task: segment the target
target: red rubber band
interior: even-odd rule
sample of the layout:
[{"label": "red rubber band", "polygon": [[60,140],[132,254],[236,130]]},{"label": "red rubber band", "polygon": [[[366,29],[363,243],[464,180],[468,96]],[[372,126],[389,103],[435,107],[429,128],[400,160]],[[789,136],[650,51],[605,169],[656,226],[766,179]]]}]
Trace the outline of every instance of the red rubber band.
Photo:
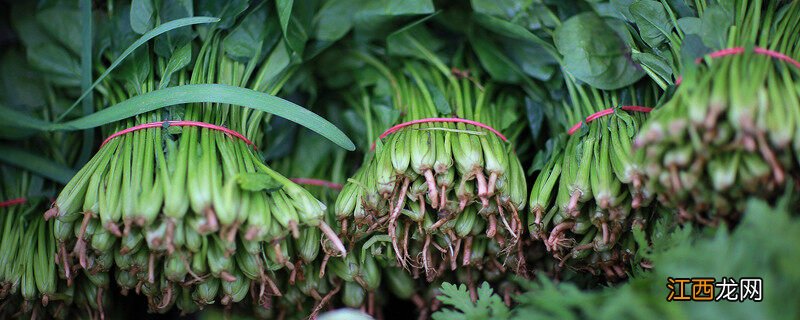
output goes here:
[{"label": "red rubber band", "polygon": [[[430,123],[464,123],[485,129],[493,133],[506,143],[508,140],[502,133],[490,126],[476,121],[459,118],[424,118],[401,123],[390,128],[383,132],[379,137],[379,140],[406,127],[417,124]],[[375,146],[375,143],[373,143],[370,150],[374,150]]]},{"label": "red rubber band", "polygon": [[[607,108],[594,113],[586,118],[585,121],[580,121],[572,126],[568,131],[569,136],[573,134],[578,130],[579,130],[583,123],[588,123],[593,121],[601,117],[609,115],[615,112],[614,108]],[[647,113],[652,111],[654,108],[639,106],[621,106],[620,109],[628,111],[641,112]]]},{"label": "red rubber band", "polygon": [[[782,53],[764,48],[759,47],[755,47],[753,50],[754,53],[768,56],[791,64],[800,69],[800,62]],[[743,54],[746,51],[744,47],[734,47],[716,51],[708,54],[711,59],[732,55]],[[676,80],[676,85],[679,85],[682,81],[682,76],[678,76]],[[702,63],[704,59],[703,57],[700,57],[695,60],[696,64]]]},{"label": "red rubber band", "polygon": [[409,126],[417,124],[428,123],[463,123],[486,129],[490,131],[506,142],[508,141],[506,137],[498,131],[490,126],[476,121],[466,119],[458,118],[427,118],[423,119],[414,120],[396,125],[388,129],[382,133],[379,137],[380,140],[391,134],[398,131],[403,128]]},{"label": "red rubber band", "polygon": [[27,200],[27,199],[23,197],[24,198],[19,198],[7,200],[2,202],[0,202],[0,208],[3,207],[7,207],[25,203]]},{"label": "red rubber band", "polygon": [[339,190],[343,189],[343,185],[336,183],[318,179],[306,178],[291,178],[290,180],[298,184],[317,186],[320,186],[332,189]]},{"label": "red rubber band", "polygon": [[119,136],[144,129],[161,127],[165,126],[179,126],[200,127],[223,132],[233,136],[242,140],[248,145],[255,147],[254,143],[238,132],[218,125],[195,121],[163,121],[159,122],[156,122],[141,124],[116,132],[105,139],[101,145],[101,147],[108,143],[111,140]]}]

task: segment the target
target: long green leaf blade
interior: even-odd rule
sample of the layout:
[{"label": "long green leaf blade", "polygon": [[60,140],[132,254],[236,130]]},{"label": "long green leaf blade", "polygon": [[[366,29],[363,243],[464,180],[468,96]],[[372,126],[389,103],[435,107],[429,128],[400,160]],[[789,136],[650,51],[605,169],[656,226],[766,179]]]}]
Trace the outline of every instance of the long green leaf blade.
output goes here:
[{"label": "long green leaf blade", "polygon": [[[91,0],[81,0],[80,5],[82,24],[82,40],[81,63],[81,91],[88,92],[92,82],[92,57],[93,25],[92,5]],[[89,160],[94,142],[94,130],[87,130],[83,132],[83,142],[77,165],[81,166]],[[82,104],[82,111],[83,115],[92,113],[93,103],[93,95],[87,95]]]},{"label": "long green leaf blade", "polygon": [[82,94],[73,104],[73,105],[64,112],[56,121],[60,121],[65,116],[70,113],[72,109],[80,103],[106,76],[120,64],[139,47],[148,41],[162,34],[175,29],[191,25],[199,24],[212,23],[220,21],[220,18],[210,17],[192,17],[174,20],[160,25],[144,34],[126,49],[92,85],[86,90]]},{"label": "long green leaf blade", "polygon": [[96,127],[168,106],[192,103],[216,103],[242,106],[269,113],[279,116],[303,126],[319,134],[340,146],[351,151],[356,149],[353,142],[338,128],[320,116],[300,106],[286,100],[264,93],[245,88],[219,84],[196,84],[172,87],[157,90],[134,97],[110,107],[75,120],[64,123],[51,124],[47,129],[54,130],[80,130]]},{"label": "long green leaf blade", "polygon": [[66,184],[77,173],[70,168],[54,162],[48,158],[19,149],[12,147],[0,145],[0,161],[29,171],[62,184]]}]

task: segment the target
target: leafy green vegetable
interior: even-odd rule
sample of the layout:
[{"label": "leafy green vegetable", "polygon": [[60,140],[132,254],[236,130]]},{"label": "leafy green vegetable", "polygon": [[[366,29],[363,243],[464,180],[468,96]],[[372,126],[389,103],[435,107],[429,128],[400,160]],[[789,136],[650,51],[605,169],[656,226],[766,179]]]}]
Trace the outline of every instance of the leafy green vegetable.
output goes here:
[{"label": "leafy green vegetable", "polygon": [[37,174],[60,183],[65,184],[73,177],[75,173],[72,169],[41,155],[34,154],[26,150],[0,145],[0,162],[10,164]]},{"label": "leafy green vegetable", "polygon": [[565,21],[556,31],[554,38],[556,47],[563,56],[563,66],[565,70],[580,80],[600,89],[609,90],[620,88],[632,84],[644,76],[644,72],[630,58],[631,50],[624,40],[615,32],[609,24],[596,14],[589,12],[577,15]]},{"label": "leafy green vegetable", "polygon": [[634,22],[637,24],[642,38],[650,47],[656,47],[665,41],[670,34],[672,29],[672,24],[664,8],[660,2],[653,0],[638,0],[630,5],[629,10]]},{"label": "leafy green vegetable", "polygon": [[143,34],[152,29],[156,23],[156,10],[154,0],[132,0],[130,10],[131,14],[130,19],[131,28],[138,34]]},{"label": "leafy green vegetable", "polygon": [[60,116],[58,120],[59,120],[68,114],[81,101],[92,92],[96,86],[118,66],[131,54],[139,47],[151,39],[156,37],[161,34],[172,30],[186,26],[198,24],[218,22],[221,19],[209,17],[194,17],[192,18],[186,18],[168,22],[160,25],[157,27],[147,32],[140,38],[132,44],[107,68],[105,72],[98,77],[89,89],[85,90],[69,109]]}]

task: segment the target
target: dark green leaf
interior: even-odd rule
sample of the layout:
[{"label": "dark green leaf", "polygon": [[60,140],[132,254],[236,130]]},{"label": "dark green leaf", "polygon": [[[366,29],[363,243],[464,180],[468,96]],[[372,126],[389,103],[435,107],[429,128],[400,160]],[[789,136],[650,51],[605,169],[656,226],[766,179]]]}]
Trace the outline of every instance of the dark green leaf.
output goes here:
[{"label": "dark green leaf", "polygon": [[355,15],[355,37],[361,40],[376,39],[380,39],[389,34],[394,32],[398,27],[397,23],[403,23],[406,19],[403,18],[415,15],[431,14],[434,13],[434,7],[432,1],[428,0],[412,0],[406,1],[378,0],[361,0],[359,3],[359,10]]},{"label": "dark green leaf", "polygon": [[672,75],[673,71],[668,62],[660,57],[650,53],[643,52],[641,53],[633,53],[632,56],[634,60],[643,65],[653,70],[657,75],[663,79],[668,81],[672,79]]},{"label": "dark green leaf", "polygon": [[61,117],[67,114],[97,86],[113,70],[123,62],[125,58],[135,51],[136,49],[149,40],[171,30],[187,26],[196,24],[211,23],[221,21],[217,18],[209,17],[191,17],[168,22],[160,25],[154,29],[149,31],[128,47],[106,70],[92,85],[88,90],[84,90],[82,94],[74,103]]},{"label": "dark green leaf", "polygon": [[630,10],[630,6],[637,0],[611,0],[610,2],[613,8],[626,20],[630,22],[634,22],[634,18]]},{"label": "dark green leaf", "polygon": [[317,13],[314,19],[314,34],[316,39],[327,41],[334,41],[339,39],[345,35],[353,26],[354,22],[353,12],[358,12],[360,0],[331,0],[325,2],[322,7]]},{"label": "dark green leaf", "polygon": [[288,120],[281,118],[271,120],[264,133],[267,138],[266,144],[270,146],[266,152],[265,156],[265,160],[270,161],[270,160],[284,157],[290,154],[292,147],[298,145],[296,141],[297,132],[300,128],[296,124]]},{"label": "dark green leaf", "polygon": [[[311,5],[307,2],[302,1],[293,5],[293,8],[289,17],[288,25],[283,29],[285,38],[290,49],[299,55],[302,56],[305,50],[305,45],[308,40],[313,21],[312,9],[307,6]],[[278,1],[279,4],[282,1]]]},{"label": "dark green leaf", "polygon": [[688,34],[700,34],[702,31],[702,19],[695,17],[685,17],[677,20],[678,25],[683,33]]},{"label": "dark green leaf", "polygon": [[68,49],[73,55],[80,55],[82,51],[82,35],[83,21],[80,10],[76,7],[59,5],[51,8],[48,8],[36,13],[36,21],[54,41]]},{"label": "dark green leaf", "polygon": [[565,70],[580,80],[600,89],[607,90],[617,89],[632,84],[641,78],[645,74],[630,57],[630,49],[615,31],[602,18],[592,13],[584,13],[573,17],[564,22],[556,31],[554,39],[559,52],[563,55],[563,65]]},{"label": "dark green leaf", "polygon": [[629,9],[633,19],[639,29],[642,39],[651,47],[657,47],[667,39],[667,37],[671,32],[673,27],[670,19],[665,9],[659,1],[651,0],[638,0],[630,5]]},{"label": "dark green leaf", "polygon": [[292,0],[278,0],[275,2],[277,8],[279,21],[280,21],[281,28],[285,34],[287,31],[288,25],[291,18],[291,14],[294,1]]},{"label": "dark green leaf", "polygon": [[41,75],[30,67],[22,54],[15,51],[6,51],[0,60],[0,76],[0,101],[10,107],[20,107],[20,109],[31,110],[35,108],[44,106],[46,102],[45,98],[46,94],[44,89]]},{"label": "dark green leaf", "polygon": [[80,86],[80,62],[77,55],[58,44],[58,42],[48,36],[41,25],[35,20],[33,16],[27,13],[27,10],[32,10],[32,8],[24,6],[13,6],[11,16],[12,22],[18,34],[23,35],[20,38],[26,49],[25,51],[28,61],[32,67],[42,72],[46,73],[46,77],[52,82],[60,85],[71,86]]},{"label": "dark green leaf", "polygon": [[[82,49],[80,54],[81,60],[81,90],[87,90],[91,85],[92,79],[93,55],[92,51],[93,37],[93,17],[91,0],[79,0],[82,25],[82,35],[81,39]],[[94,130],[86,130],[83,134],[83,140],[77,164],[81,166],[87,162],[91,156],[93,146],[94,146]],[[92,112],[94,105],[93,96],[89,95],[83,102],[82,107],[82,114],[88,114]]]},{"label": "dark green leaf", "polygon": [[[681,59],[684,61],[695,61],[695,59],[699,58],[712,51],[706,46],[705,46],[700,36],[691,34],[685,37],[682,44],[681,49]],[[684,64],[684,68],[691,68],[697,65],[693,63]]]},{"label": "dark green leaf", "polygon": [[221,20],[212,27],[219,29],[227,29],[233,26],[240,14],[244,12],[249,6],[248,0],[230,0],[226,1],[208,0],[197,0],[195,3],[195,7],[198,15],[203,16],[210,16],[217,17]]},{"label": "dark green leaf", "polygon": [[192,47],[191,43],[187,43],[181,47],[176,50],[170,58],[165,69],[161,80],[159,84],[159,89],[163,89],[170,84],[172,74],[184,68],[189,65],[192,59]]},{"label": "dark green leaf", "polygon": [[[190,41],[194,36],[194,32],[188,28],[181,28],[172,30],[155,39],[154,44],[154,52],[161,57],[168,58],[172,56],[174,52]],[[163,1],[158,11],[159,21],[171,21],[194,16],[193,4],[191,0],[175,0],[171,1]]]},{"label": "dark green leaf", "polygon": [[720,49],[725,47],[727,42],[728,28],[732,25],[733,19],[732,14],[719,5],[715,5],[707,8],[701,18],[701,30],[700,35],[704,44],[713,49]]},{"label": "dark green leaf", "polygon": [[527,8],[532,5],[533,1],[529,0],[518,1],[516,0],[471,0],[470,2],[474,11],[478,13],[509,19],[517,17],[519,13],[523,11]]},{"label": "dark green leaf", "polygon": [[0,161],[29,171],[62,184],[66,184],[76,173],[70,168],[54,162],[49,158],[44,156],[33,154],[24,150],[2,145],[0,145]]},{"label": "dark green leaf", "polygon": [[527,117],[529,127],[534,140],[537,140],[541,133],[541,130],[544,118],[544,111],[543,113],[544,105],[536,101],[530,97],[525,97],[525,106]]},{"label": "dark green leaf", "polygon": [[272,51],[263,64],[270,66],[271,67],[264,72],[259,74],[260,79],[255,80],[255,83],[260,83],[261,87],[254,89],[261,91],[265,91],[273,85],[278,79],[281,74],[289,68],[292,62],[291,58],[291,54],[288,49],[285,41],[280,40],[277,46]]},{"label": "dark green leaf", "polygon": [[470,37],[470,41],[482,65],[491,76],[495,80],[508,83],[515,83],[521,81],[523,75],[516,64],[493,44],[483,32],[473,32]]},{"label": "dark green leaf", "polygon": [[223,40],[223,44],[226,54],[233,58],[241,61],[245,61],[249,60],[255,56],[261,47],[266,35],[267,18],[268,10],[266,6],[262,6],[257,9],[246,16]]},{"label": "dark green leaf", "polygon": [[426,19],[424,18],[408,26],[393,33],[387,37],[387,46],[388,50],[391,55],[400,56],[415,57],[427,61],[430,57],[425,54],[421,49],[431,52],[435,52],[441,48],[444,44],[439,39],[434,36],[420,23]]},{"label": "dark green leaf", "polygon": [[153,0],[132,0],[130,11],[130,24],[132,29],[139,34],[143,34],[150,30],[155,26],[156,20],[156,8]]},{"label": "dark green leaf", "polygon": [[141,95],[143,86],[148,80],[149,76],[153,70],[151,66],[151,59],[147,50],[136,50],[119,69],[117,76],[120,78],[128,92],[133,92]]}]

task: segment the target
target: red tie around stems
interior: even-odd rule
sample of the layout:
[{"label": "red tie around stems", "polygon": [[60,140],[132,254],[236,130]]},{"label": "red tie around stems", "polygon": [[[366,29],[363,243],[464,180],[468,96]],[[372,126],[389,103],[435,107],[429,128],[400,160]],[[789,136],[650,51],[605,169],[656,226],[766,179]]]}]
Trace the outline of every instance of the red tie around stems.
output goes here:
[{"label": "red tie around stems", "polygon": [[291,178],[290,180],[298,184],[317,186],[320,186],[336,190],[340,190],[344,187],[340,184],[328,181],[318,179],[306,178]]},{"label": "red tie around stems", "polygon": [[240,139],[248,145],[255,147],[254,143],[238,132],[224,127],[203,122],[193,121],[161,121],[159,122],[145,123],[116,132],[105,139],[101,145],[101,147],[103,146],[113,139],[119,136],[136,131],[150,128],[154,128],[168,126],[179,126],[200,127],[223,132]]},{"label": "red tie around stems", "polygon": [[0,203],[0,208],[12,206],[25,203],[28,200],[25,198],[15,198],[17,199],[12,199],[1,202]]},{"label": "red tie around stems", "polygon": [[[752,49],[754,53],[763,55],[783,61],[788,63],[800,69],[800,62],[782,53],[764,48],[760,47],[756,47]],[[727,56],[741,54],[747,51],[744,47],[734,47],[716,51],[708,54],[711,59]],[[702,63],[704,57],[700,57],[695,60],[696,64]],[[682,81],[682,76],[679,76],[676,80],[676,85],[679,85]]]},{"label": "red tie around stems", "polygon": [[[591,115],[586,118],[585,123],[588,123],[601,117],[612,114],[615,112],[614,108],[610,108],[601,110]],[[640,112],[649,113],[654,108],[639,106],[621,106],[620,109],[628,111]],[[575,124],[568,130],[568,134],[571,135],[575,133],[580,128],[584,121],[580,121]]]},{"label": "red tie around stems", "polygon": [[[753,48],[754,53],[763,55],[780,60],[784,61],[800,69],[800,62],[782,53],[764,48],[758,47]],[[747,51],[744,47],[734,47],[716,51],[708,54],[711,59],[727,56],[741,54]],[[611,114],[614,112],[613,108],[609,108],[597,112],[587,117],[585,122],[588,123],[600,117]],[[636,106],[624,106],[620,108],[629,111],[646,112],[650,112],[653,108]],[[567,133],[571,135],[579,129],[583,123],[583,121],[581,121],[572,126]],[[679,76],[676,80],[676,85],[679,85],[682,81],[682,76]],[[704,58],[700,57],[695,60],[697,64],[702,63]]]},{"label": "red tie around stems", "polygon": [[[496,135],[505,142],[509,141],[502,133],[490,126],[476,121],[459,118],[425,118],[410,121],[399,124],[392,127],[383,132],[379,137],[379,140],[406,127],[417,124],[428,123],[463,123],[486,129]],[[374,150],[375,146],[374,142],[369,150]]]}]

